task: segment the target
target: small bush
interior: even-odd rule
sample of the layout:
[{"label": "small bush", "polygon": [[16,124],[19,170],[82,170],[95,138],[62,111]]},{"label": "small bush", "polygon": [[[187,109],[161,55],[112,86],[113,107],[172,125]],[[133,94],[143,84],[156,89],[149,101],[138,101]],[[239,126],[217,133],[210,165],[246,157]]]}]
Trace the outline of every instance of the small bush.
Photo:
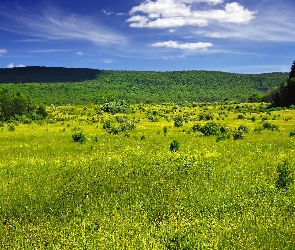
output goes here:
[{"label": "small bush", "polygon": [[237,117],[237,119],[245,119],[245,116],[243,114],[239,114]]},{"label": "small bush", "polygon": [[168,132],[168,128],[165,126],[164,126],[163,130],[165,137],[167,133]]},{"label": "small bush", "polygon": [[204,113],[202,113],[198,115],[199,117],[199,121],[206,120],[206,121],[213,120],[213,116],[210,114]]},{"label": "small bush", "polygon": [[238,128],[238,130],[243,132],[244,133],[248,133],[249,132],[249,128],[245,125],[240,125]]},{"label": "small bush", "polygon": [[175,116],[174,123],[174,127],[178,127],[183,126],[183,118],[179,116],[177,116],[176,118]]},{"label": "small bush", "polygon": [[220,134],[220,125],[216,124],[218,123],[212,122],[208,122],[208,123],[201,127],[200,132],[202,132],[204,136],[216,135]]},{"label": "small bush", "polygon": [[273,124],[269,122],[265,122],[263,125],[263,128],[269,130],[278,130],[278,126]]},{"label": "small bush", "polygon": [[290,132],[290,137],[291,137],[295,136],[295,130],[294,132]]},{"label": "small bush", "polygon": [[82,132],[84,131],[80,131],[75,133],[72,135],[72,138],[74,142],[85,143],[86,141],[86,137],[84,133]]},{"label": "small bush", "polygon": [[173,140],[170,145],[170,150],[171,152],[175,152],[179,150],[179,142],[177,140]]},{"label": "small bush", "polygon": [[200,131],[201,127],[201,124],[197,123],[198,124],[194,124],[191,129],[192,129],[193,133],[194,132]]},{"label": "small bush", "polygon": [[289,167],[287,162],[283,162],[285,163],[281,165],[278,165],[277,169],[278,177],[276,183],[277,190],[278,189],[282,189],[286,190],[288,189],[290,184],[293,182],[293,178],[290,176],[290,172]]},{"label": "small bush", "polygon": [[11,131],[15,131],[15,125],[14,124],[10,124],[8,127],[8,130]]},{"label": "small bush", "polygon": [[239,130],[238,130],[234,132],[233,135],[233,139],[236,140],[240,140],[244,139],[245,136],[243,131]]}]

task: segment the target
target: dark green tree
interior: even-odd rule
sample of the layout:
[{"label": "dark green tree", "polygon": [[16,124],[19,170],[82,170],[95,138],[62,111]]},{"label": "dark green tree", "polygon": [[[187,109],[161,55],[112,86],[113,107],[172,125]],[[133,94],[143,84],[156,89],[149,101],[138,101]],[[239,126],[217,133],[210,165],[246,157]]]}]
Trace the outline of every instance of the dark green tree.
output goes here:
[{"label": "dark green tree", "polygon": [[295,62],[294,60],[289,75],[289,76],[286,80],[280,87],[276,93],[273,98],[273,105],[277,107],[279,106],[284,107],[288,107],[293,104],[294,106],[295,102]]}]

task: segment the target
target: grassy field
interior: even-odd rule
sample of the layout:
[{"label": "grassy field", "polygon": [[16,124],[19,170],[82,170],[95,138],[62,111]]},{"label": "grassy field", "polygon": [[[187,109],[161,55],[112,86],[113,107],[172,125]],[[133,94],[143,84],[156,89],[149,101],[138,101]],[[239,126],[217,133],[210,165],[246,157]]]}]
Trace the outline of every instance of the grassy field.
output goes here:
[{"label": "grassy field", "polygon": [[[286,186],[278,183],[279,177],[278,167],[283,165],[294,177],[295,167],[295,136],[289,136],[295,129],[295,110],[286,109],[269,111],[261,104],[242,104],[187,107],[180,107],[173,105],[132,105],[134,112],[129,114],[111,114],[100,111],[101,106],[48,106],[49,117],[43,121],[29,121],[24,117],[19,121],[0,124],[0,147],[0,249],[217,249],[295,249],[295,208],[294,183],[289,183],[288,175],[281,177]],[[199,130],[194,132],[193,127],[204,128],[209,122],[221,125],[223,134],[205,136]],[[170,150],[170,144],[174,139],[180,144],[176,152]],[[183,126],[175,127],[173,122],[179,119]],[[73,135],[80,139],[83,143],[73,142]]]}]

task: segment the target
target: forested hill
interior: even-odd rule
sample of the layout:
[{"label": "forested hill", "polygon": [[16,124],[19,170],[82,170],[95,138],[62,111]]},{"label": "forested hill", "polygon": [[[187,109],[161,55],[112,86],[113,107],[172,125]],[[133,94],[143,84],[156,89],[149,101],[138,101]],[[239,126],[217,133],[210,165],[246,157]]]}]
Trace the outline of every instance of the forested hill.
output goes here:
[{"label": "forested hill", "polygon": [[100,71],[96,69],[80,68],[75,68],[53,67],[48,67],[30,66],[28,67],[20,67],[14,68],[0,69],[0,83],[24,83],[41,82],[45,83],[54,82],[78,82],[87,80],[96,79],[96,78]]},{"label": "forested hill", "polygon": [[258,97],[262,96],[274,87],[278,86],[284,82],[289,75],[285,73],[241,74],[211,71],[186,71],[164,72],[134,71],[120,71],[85,69],[49,68],[41,67],[25,67],[27,68],[0,69],[0,88],[17,91],[28,95],[34,101],[46,104],[72,104],[105,103],[103,102],[123,99],[131,103],[135,103],[190,102],[223,101],[227,100],[232,101],[247,101],[250,96]]}]

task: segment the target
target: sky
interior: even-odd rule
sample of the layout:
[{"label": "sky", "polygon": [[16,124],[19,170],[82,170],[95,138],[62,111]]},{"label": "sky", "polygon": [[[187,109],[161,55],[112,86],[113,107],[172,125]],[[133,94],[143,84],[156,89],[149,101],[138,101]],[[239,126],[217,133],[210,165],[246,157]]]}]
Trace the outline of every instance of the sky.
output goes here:
[{"label": "sky", "polygon": [[292,64],[295,59],[295,29],[294,22],[295,0],[258,0],[111,0],[0,0],[0,68],[36,66],[87,68],[115,70],[162,71],[201,70],[243,73],[289,72]]}]

